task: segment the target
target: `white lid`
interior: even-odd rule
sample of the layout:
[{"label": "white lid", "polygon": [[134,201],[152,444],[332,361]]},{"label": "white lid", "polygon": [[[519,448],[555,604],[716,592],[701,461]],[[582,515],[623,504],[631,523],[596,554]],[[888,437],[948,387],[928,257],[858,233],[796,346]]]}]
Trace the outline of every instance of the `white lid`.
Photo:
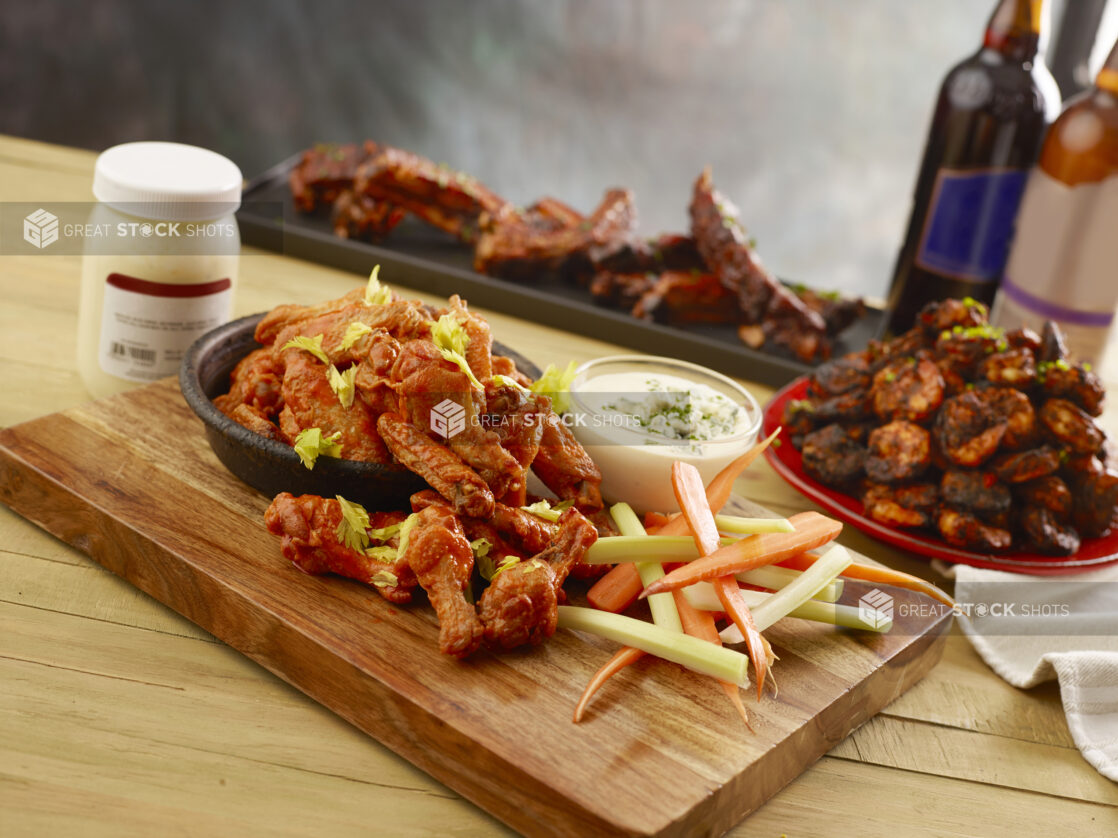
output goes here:
[{"label": "white lid", "polygon": [[155,219],[193,221],[218,218],[239,208],[241,199],[242,175],[236,164],[216,152],[189,145],[167,142],[135,142],[115,146],[104,151],[96,161],[92,193],[100,201],[128,214]]}]

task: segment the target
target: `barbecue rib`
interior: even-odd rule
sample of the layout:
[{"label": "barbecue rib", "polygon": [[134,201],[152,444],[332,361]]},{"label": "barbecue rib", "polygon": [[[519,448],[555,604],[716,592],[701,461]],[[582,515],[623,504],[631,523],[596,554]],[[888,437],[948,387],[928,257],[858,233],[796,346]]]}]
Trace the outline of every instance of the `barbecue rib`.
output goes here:
[{"label": "barbecue rib", "polygon": [[544,199],[526,210],[507,206],[483,219],[483,228],[475,250],[474,268],[480,272],[509,279],[522,279],[553,273],[577,277],[588,276],[592,269],[591,251],[628,237],[637,222],[632,192],[622,189],[609,189],[594,212],[585,219],[553,199]]},{"label": "barbecue rib", "polygon": [[707,323],[735,323],[741,319],[735,295],[712,274],[675,271],[665,271],[659,278],[640,298],[632,309],[633,317],[672,324]]},{"label": "barbecue rib", "polygon": [[356,171],[360,165],[377,154],[380,149],[375,142],[368,140],[361,145],[351,144],[344,145],[321,143],[303,152],[300,162],[294,167],[289,175],[289,186],[296,206],[303,212],[313,212],[321,206],[330,206],[343,191],[352,188]]},{"label": "barbecue rib", "polygon": [[428,223],[453,235],[466,243],[476,240],[479,220],[483,213],[495,214],[507,203],[474,178],[401,149],[383,147],[380,152],[360,165],[355,173],[354,186],[356,193],[377,201],[385,201],[412,213]]},{"label": "barbecue rib", "polygon": [[809,362],[829,357],[830,347],[823,318],[771,275],[751,248],[747,235],[739,221],[737,208],[714,189],[708,167],[696,181],[690,209],[693,236],[704,262],[727,288],[735,292],[746,324],[761,324],[765,339],[789,350],[799,359]]}]

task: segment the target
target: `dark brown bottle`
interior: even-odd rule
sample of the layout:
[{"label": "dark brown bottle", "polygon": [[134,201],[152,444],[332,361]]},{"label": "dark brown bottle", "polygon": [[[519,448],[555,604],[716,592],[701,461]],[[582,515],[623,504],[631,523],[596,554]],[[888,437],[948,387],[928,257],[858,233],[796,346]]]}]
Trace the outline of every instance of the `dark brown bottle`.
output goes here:
[{"label": "dark brown bottle", "polygon": [[909,329],[922,306],[937,299],[968,296],[989,304],[993,299],[1008,256],[1016,216],[1030,166],[1035,162],[1046,126],[1060,113],[1059,90],[1043,60],[1044,0],[1000,0],[989,22],[981,49],[950,70],[942,84],[915,190],[912,215],[890,288],[886,333],[897,334]]}]

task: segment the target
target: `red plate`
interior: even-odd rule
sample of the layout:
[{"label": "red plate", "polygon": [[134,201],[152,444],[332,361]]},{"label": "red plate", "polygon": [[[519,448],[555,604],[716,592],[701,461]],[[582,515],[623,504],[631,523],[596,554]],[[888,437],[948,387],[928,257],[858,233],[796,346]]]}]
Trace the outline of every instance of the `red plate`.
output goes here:
[{"label": "red plate", "polygon": [[[781,445],[766,448],[765,456],[776,471],[793,487],[843,521],[888,544],[926,556],[956,563],[1012,572],[1046,575],[1066,575],[1084,572],[1118,562],[1118,529],[1101,538],[1083,540],[1079,551],[1071,557],[1053,557],[1030,553],[983,554],[958,549],[926,534],[889,527],[864,516],[862,503],[856,498],[829,488],[807,476],[802,470],[801,455],[794,447],[786,430],[780,436]],[[806,397],[808,378],[798,378],[777,392],[763,410],[763,435],[768,435],[780,424],[785,404],[789,401]]]}]

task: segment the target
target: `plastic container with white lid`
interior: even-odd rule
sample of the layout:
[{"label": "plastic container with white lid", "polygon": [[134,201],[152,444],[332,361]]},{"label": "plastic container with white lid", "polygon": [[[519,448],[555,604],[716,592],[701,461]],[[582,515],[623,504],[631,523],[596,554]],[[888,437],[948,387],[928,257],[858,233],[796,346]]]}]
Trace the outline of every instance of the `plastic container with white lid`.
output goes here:
[{"label": "plastic container with white lid", "polygon": [[234,214],[241,202],[242,175],[238,167],[224,156],[199,147],[167,142],[138,142],[115,146],[102,153],[96,162],[93,186],[95,203],[86,227],[79,315],[78,368],[87,389],[98,398],[176,374],[186,349],[202,334],[231,319],[241,243]]}]

